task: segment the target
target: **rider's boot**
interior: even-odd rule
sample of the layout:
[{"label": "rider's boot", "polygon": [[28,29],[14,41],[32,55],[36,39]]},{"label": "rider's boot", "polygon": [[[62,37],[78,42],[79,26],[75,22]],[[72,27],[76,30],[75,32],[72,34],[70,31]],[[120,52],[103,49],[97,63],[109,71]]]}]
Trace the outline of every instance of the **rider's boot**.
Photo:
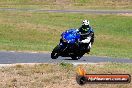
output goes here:
[{"label": "rider's boot", "polygon": [[90,48],[86,50],[86,53],[89,54],[90,52]]}]

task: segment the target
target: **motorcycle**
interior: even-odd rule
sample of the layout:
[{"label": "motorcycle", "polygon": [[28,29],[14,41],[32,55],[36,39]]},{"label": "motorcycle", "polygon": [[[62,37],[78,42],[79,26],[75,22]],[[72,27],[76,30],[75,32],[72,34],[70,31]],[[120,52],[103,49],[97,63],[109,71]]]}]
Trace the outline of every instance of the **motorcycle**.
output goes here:
[{"label": "motorcycle", "polygon": [[51,58],[53,59],[57,59],[59,56],[66,57],[70,57],[74,60],[77,60],[81,58],[87,51],[87,47],[88,47],[90,42],[88,43],[81,43],[79,42],[81,38],[81,34],[76,31],[78,30],[74,29],[71,29],[67,30],[61,34],[61,37],[60,42],[53,50],[51,54]]}]

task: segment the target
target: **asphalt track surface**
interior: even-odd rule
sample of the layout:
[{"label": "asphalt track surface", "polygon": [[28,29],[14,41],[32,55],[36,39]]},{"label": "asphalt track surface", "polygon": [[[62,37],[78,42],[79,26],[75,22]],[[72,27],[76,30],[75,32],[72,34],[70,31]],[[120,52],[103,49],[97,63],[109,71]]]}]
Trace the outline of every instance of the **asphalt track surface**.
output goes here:
[{"label": "asphalt track surface", "polygon": [[85,56],[78,60],[73,60],[69,57],[59,57],[59,58],[54,60],[50,58],[50,53],[39,53],[23,52],[18,52],[4,51],[0,51],[0,64],[7,64],[22,63],[57,63],[64,62],[76,64],[79,63],[80,65],[80,63],[84,64],[91,63],[95,63],[110,62],[125,63],[132,63],[132,59],[118,59],[106,57],[102,57],[90,56]]},{"label": "asphalt track surface", "polygon": [[[62,62],[75,63],[73,64],[77,63],[81,63],[85,64],[90,63],[95,63],[110,62],[127,63],[132,63],[132,59],[120,59],[122,58],[117,59],[113,58],[105,57],[87,56],[85,56],[78,60],[72,60],[71,58],[67,57],[59,57],[58,59],[54,60],[53,61],[50,57],[50,53],[39,53],[23,52],[16,52],[4,51],[0,51],[0,64],[6,64],[23,63],[58,63]],[[65,13],[78,13],[95,14],[132,14],[132,10],[51,10],[35,9],[25,9],[9,8],[0,8],[0,11],[18,11],[35,12],[48,12]]]}]

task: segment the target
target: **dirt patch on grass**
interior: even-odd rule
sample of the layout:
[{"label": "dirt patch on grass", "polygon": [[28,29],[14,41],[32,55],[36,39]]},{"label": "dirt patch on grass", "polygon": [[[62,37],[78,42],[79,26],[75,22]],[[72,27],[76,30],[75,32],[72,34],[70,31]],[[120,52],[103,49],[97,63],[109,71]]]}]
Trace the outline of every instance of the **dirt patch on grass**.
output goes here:
[{"label": "dirt patch on grass", "polygon": [[72,2],[69,0],[55,0],[56,4],[61,4],[59,5],[64,4],[62,5],[66,4],[70,4]]},{"label": "dirt patch on grass", "polygon": [[125,16],[132,16],[132,13],[128,13],[124,14],[120,14],[118,15]]},{"label": "dirt patch on grass", "polygon": [[45,32],[46,30],[47,32],[49,28],[45,26],[38,24],[39,25],[28,23],[18,23],[20,24],[16,24],[16,28],[19,29],[25,29],[32,30],[30,29],[34,30],[33,29],[37,30],[41,30]]}]

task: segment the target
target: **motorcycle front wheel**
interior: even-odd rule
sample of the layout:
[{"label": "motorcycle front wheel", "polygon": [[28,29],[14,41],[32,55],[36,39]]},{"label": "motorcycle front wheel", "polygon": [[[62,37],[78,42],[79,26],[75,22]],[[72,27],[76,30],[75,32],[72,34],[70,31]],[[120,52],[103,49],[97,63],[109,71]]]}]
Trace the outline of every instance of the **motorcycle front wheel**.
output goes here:
[{"label": "motorcycle front wheel", "polygon": [[60,47],[58,44],[53,50],[51,54],[51,58],[53,59],[57,59],[59,57],[59,53]]}]

